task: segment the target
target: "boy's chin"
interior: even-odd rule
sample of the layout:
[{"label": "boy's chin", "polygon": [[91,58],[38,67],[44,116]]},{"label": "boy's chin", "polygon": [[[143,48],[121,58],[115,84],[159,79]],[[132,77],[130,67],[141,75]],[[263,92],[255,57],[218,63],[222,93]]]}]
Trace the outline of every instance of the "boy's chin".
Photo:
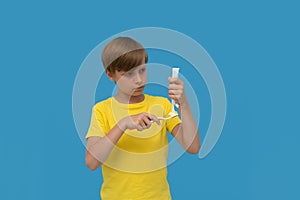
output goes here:
[{"label": "boy's chin", "polygon": [[137,97],[141,95],[143,95],[143,91],[136,91],[130,96],[135,97]]}]

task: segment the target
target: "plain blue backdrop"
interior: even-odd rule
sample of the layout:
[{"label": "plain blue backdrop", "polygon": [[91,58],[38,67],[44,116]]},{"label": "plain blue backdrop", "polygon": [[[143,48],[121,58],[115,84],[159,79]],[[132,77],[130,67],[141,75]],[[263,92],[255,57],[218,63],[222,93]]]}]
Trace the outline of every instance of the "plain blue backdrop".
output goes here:
[{"label": "plain blue backdrop", "polygon": [[[76,131],[72,114],[72,90],[77,71],[84,59],[92,49],[102,41],[115,34],[132,28],[155,26],[168,28],[179,31],[193,38],[206,49],[217,65],[223,78],[227,93],[228,109],[225,127],[219,141],[209,156],[202,160],[196,155],[186,154],[169,167],[169,180],[174,200],[193,199],[218,200],[222,199],[241,200],[279,199],[300,200],[300,164],[299,99],[299,40],[299,6],[297,1],[230,1],[125,1],[121,2],[81,1],[0,1],[0,61],[1,65],[0,82],[1,95],[0,174],[0,200],[21,199],[74,199],[99,199],[99,191],[102,179],[100,170],[91,172],[84,164],[85,149],[80,140]],[[200,130],[205,133],[209,117],[209,108],[205,108]],[[203,100],[208,105],[207,92],[203,86]]]}]

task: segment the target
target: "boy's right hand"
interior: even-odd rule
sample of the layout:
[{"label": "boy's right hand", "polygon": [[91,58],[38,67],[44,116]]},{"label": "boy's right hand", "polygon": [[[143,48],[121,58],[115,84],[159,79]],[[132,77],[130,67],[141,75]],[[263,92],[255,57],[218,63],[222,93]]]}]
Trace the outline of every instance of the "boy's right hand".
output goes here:
[{"label": "boy's right hand", "polygon": [[160,125],[160,121],[158,119],[155,115],[148,113],[144,112],[139,114],[128,116],[120,120],[119,124],[120,128],[124,131],[127,129],[136,129],[139,131],[141,131],[147,129],[151,126],[152,122],[156,122],[159,126]]}]

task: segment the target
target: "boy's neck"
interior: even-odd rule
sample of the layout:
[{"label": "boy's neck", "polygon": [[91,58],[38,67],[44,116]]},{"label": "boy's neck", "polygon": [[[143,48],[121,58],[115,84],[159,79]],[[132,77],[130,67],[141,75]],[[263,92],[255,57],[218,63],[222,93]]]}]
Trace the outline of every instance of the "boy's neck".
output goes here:
[{"label": "boy's neck", "polygon": [[119,93],[115,96],[115,98],[116,100],[121,103],[126,104],[132,104],[139,103],[143,101],[145,97],[144,98],[144,94],[143,94],[136,96],[126,96]]}]

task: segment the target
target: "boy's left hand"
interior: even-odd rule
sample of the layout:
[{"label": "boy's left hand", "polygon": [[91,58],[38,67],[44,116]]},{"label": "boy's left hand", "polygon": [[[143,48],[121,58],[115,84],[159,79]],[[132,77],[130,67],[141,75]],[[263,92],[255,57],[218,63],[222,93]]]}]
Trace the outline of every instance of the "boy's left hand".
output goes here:
[{"label": "boy's left hand", "polygon": [[186,103],[186,96],[184,90],[184,83],[178,78],[173,78],[169,77],[168,79],[169,83],[169,87],[168,88],[169,92],[168,93],[170,98],[174,100],[176,104],[182,105],[185,101]]}]

